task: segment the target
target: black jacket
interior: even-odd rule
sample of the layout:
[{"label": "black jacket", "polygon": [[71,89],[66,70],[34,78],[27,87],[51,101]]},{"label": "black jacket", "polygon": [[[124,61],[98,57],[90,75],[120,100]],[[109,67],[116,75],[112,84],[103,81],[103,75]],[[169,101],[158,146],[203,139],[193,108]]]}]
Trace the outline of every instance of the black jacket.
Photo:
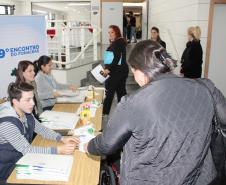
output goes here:
[{"label": "black jacket", "polygon": [[194,41],[189,41],[186,45],[186,47],[182,55],[181,62],[182,63],[181,68],[181,73],[184,74],[185,77],[192,78],[200,78],[202,73],[202,67],[203,59],[202,61],[203,56],[202,45],[201,47],[200,41],[198,41],[192,40]]},{"label": "black jacket", "polygon": [[166,50],[166,43],[162,40],[159,41],[159,42],[161,46],[165,48]]},{"label": "black jacket", "polygon": [[[126,61],[126,41],[122,38],[120,38],[116,40],[107,48],[108,51],[112,51],[114,55],[114,57],[112,63],[109,65],[105,65],[105,68],[109,69],[110,73],[110,76],[114,76],[123,75],[128,76],[129,68],[128,70],[128,65]],[[118,64],[121,58],[121,65],[118,65]]]},{"label": "black jacket", "polygon": [[[91,140],[88,145],[88,149],[89,153],[97,155],[107,155],[113,153],[123,147],[123,152],[121,164],[120,185],[207,185],[215,178],[216,172],[209,147],[211,137],[212,125],[212,121],[214,110],[212,102],[205,88],[192,79],[181,78],[168,74],[157,77],[157,79],[128,97],[122,98],[102,134]],[[221,92],[209,81],[205,82],[211,85],[211,89],[218,104],[225,103],[225,99]],[[226,125],[226,120],[221,121]]]}]

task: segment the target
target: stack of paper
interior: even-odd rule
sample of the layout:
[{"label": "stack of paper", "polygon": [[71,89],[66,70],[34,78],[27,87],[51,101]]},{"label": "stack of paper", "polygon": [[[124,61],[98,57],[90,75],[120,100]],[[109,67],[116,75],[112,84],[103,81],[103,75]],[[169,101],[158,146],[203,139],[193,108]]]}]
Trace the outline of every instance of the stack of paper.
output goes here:
[{"label": "stack of paper", "polygon": [[45,126],[51,129],[56,130],[70,129],[74,129],[76,126],[79,119],[79,116],[74,113],[59,112],[53,111],[44,111],[40,116],[39,118]]},{"label": "stack of paper", "polygon": [[84,102],[85,99],[87,94],[87,90],[78,90],[80,89],[76,90],[76,92],[74,92],[70,90],[61,90],[57,91],[58,93],[62,95],[63,96],[57,97],[57,103],[80,103]]},{"label": "stack of paper", "polygon": [[67,155],[63,155],[43,154],[28,153],[20,159],[16,164],[16,175],[18,179],[29,179],[40,180],[59,181],[68,181],[69,179],[70,174],[73,162],[73,156]]},{"label": "stack of paper", "polygon": [[104,71],[103,66],[102,68],[101,64],[100,64],[94,68],[91,72],[92,74],[95,78],[95,79],[101,83],[104,83],[110,76],[109,75],[105,75],[103,71]]},{"label": "stack of paper", "polygon": [[67,89],[63,89],[65,90],[57,90],[58,93],[63,96],[70,97],[76,96],[77,93],[78,95],[79,91],[74,91]]}]

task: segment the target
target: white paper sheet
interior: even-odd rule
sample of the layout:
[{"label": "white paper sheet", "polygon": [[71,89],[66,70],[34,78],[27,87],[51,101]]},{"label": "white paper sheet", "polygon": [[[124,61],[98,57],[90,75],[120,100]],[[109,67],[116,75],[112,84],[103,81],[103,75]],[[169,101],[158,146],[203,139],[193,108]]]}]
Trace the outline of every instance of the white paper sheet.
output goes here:
[{"label": "white paper sheet", "polygon": [[44,111],[39,117],[42,122],[43,125],[51,129],[56,130],[70,129],[74,129],[76,126],[79,119],[79,116],[74,113],[61,112],[53,111]]},{"label": "white paper sheet", "polygon": [[99,65],[94,68],[91,72],[92,74],[95,78],[95,79],[101,83],[104,83],[109,77],[109,75],[106,76],[106,77],[102,75],[104,70],[102,66],[101,65],[100,63]]},{"label": "white paper sheet", "polygon": [[66,96],[63,96],[57,97],[57,103],[80,103],[84,102],[85,99],[87,94],[87,90],[78,90],[75,92],[65,91],[65,90],[63,91],[59,91],[60,95],[61,93]]},{"label": "white paper sheet", "polygon": [[67,89],[63,90],[56,90],[57,92],[63,96],[66,96],[71,97],[75,96],[80,92],[78,91],[74,91]]},{"label": "white paper sheet", "polygon": [[[93,124],[88,124],[90,125],[86,125],[77,129],[74,129],[74,131],[73,135],[78,136],[79,136],[80,141],[79,146],[79,151],[84,152],[85,152],[84,149],[83,145],[86,143],[87,143],[92,139],[95,137],[94,132],[94,131]],[[93,132],[90,132],[90,129],[93,130]]]},{"label": "white paper sheet", "polygon": [[62,181],[68,181],[70,174],[73,162],[73,156],[69,155],[64,155],[44,154],[28,153],[22,157],[16,164],[16,175],[18,179],[30,179],[41,180]]}]

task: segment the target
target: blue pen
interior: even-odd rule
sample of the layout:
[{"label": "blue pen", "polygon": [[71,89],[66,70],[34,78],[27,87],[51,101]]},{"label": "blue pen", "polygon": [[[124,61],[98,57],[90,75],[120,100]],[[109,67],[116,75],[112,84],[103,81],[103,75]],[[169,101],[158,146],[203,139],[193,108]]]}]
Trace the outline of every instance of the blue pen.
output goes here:
[{"label": "blue pen", "polygon": [[44,166],[39,166],[35,165],[31,167],[38,168],[44,168]]}]

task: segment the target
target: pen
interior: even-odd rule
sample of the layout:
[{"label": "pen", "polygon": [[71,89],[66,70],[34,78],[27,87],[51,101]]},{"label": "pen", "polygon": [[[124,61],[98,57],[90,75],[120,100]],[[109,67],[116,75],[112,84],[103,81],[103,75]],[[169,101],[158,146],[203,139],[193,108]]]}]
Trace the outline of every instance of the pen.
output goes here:
[{"label": "pen", "polygon": [[40,166],[34,165],[35,166],[30,165],[16,164],[16,167],[19,168],[44,168],[44,166]]}]

